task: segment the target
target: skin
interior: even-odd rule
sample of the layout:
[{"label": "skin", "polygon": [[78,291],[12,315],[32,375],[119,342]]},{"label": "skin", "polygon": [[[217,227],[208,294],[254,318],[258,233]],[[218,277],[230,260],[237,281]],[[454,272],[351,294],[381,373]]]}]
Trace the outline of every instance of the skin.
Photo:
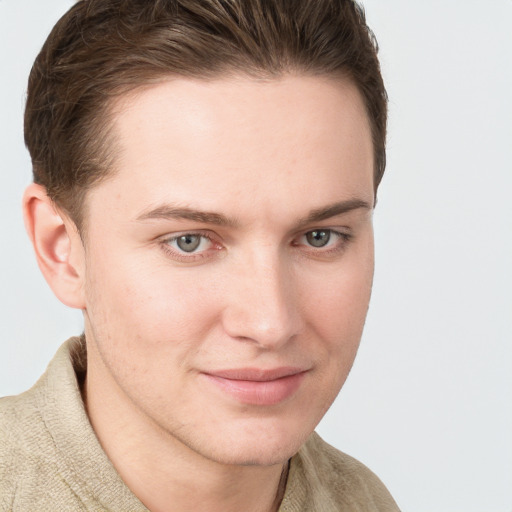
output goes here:
[{"label": "skin", "polygon": [[[238,77],[208,81],[172,79],[125,97],[116,106],[114,132],[119,148],[116,173],[87,193],[86,230],[82,239],[65,213],[54,210],[41,188],[32,184],[25,195],[25,214],[40,266],[61,301],[83,310],[88,351],[88,370],[84,393],[88,414],[101,444],[128,486],[152,511],[178,510],[276,510],[279,504],[278,482],[289,458],[298,451],[336,397],[351,368],[359,344],[370,296],[373,273],[373,161],[370,129],[361,97],[352,83],[332,79],[291,75],[267,81]],[[287,368],[301,374],[283,396],[262,393],[262,401],[231,393],[215,376],[220,370],[249,368],[257,372]],[[178,237],[189,234],[200,243],[195,253],[182,251]],[[316,236],[321,242],[330,237],[325,247],[313,246]]]}]

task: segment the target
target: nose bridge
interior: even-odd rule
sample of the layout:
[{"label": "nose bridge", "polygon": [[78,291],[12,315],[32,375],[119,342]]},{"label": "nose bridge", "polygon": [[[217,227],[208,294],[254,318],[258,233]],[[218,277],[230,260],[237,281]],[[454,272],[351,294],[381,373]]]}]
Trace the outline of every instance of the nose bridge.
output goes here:
[{"label": "nose bridge", "polygon": [[285,343],[300,331],[300,318],[291,270],[275,247],[260,247],[256,250],[252,250],[237,266],[237,270],[233,273],[229,303],[224,313],[224,328],[233,337],[253,341],[264,348],[276,348]]}]

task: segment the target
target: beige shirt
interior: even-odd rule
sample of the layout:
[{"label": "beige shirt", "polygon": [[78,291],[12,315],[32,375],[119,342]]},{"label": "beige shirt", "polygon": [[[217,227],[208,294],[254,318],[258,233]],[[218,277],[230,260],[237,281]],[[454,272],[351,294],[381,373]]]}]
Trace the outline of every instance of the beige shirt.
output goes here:
[{"label": "beige shirt", "polygon": [[[89,422],[81,396],[78,383],[85,373],[84,350],[78,338],[71,338],[59,350],[46,371],[33,388],[21,395],[0,399],[0,512],[90,511],[147,512],[146,508],[124,483],[102,449]],[[399,510],[389,493],[377,477],[365,466],[323,442],[315,432],[292,459],[284,496],[279,512],[328,512],[341,511],[390,512]]]}]

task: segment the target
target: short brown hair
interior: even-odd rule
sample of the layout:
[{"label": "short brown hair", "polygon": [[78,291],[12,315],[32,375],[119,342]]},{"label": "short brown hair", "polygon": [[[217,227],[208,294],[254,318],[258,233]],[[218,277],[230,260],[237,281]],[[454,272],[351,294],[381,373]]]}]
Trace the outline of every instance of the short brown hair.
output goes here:
[{"label": "short brown hair", "polygon": [[69,214],[80,229],[82,222],[82,206],[86,191],[110,172],[113,164],[113,141],[108,134],[108,113],[114,99],[133,89],[171,75],[208,79],[231,73],[269,77],[278,77],[286,72],[346,77],[356,85],[365,103],[372,131],[374,149],[375,191],[384,173],[387,111],[387,98],[380,71],[375,38],[366,24],[363,8],[352,0],[80,0],[56,24],[38,56],[30,74],[25,115],[25,141],[32,157],[34,181],[45,186],[51,199]]}]

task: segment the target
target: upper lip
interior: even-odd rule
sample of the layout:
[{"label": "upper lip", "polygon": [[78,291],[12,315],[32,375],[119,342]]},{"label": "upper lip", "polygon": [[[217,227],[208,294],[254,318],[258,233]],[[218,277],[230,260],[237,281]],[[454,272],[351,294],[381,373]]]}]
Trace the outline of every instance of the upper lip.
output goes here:
[{"label": "upper lip", "polygon": [[305,372],[306,370],[302,368],[292,367],[279,367],[271,369],[249,368],[228,369],[205,372],[208,375],[224,379],[235,380],[261,382],[271,381]]}]

